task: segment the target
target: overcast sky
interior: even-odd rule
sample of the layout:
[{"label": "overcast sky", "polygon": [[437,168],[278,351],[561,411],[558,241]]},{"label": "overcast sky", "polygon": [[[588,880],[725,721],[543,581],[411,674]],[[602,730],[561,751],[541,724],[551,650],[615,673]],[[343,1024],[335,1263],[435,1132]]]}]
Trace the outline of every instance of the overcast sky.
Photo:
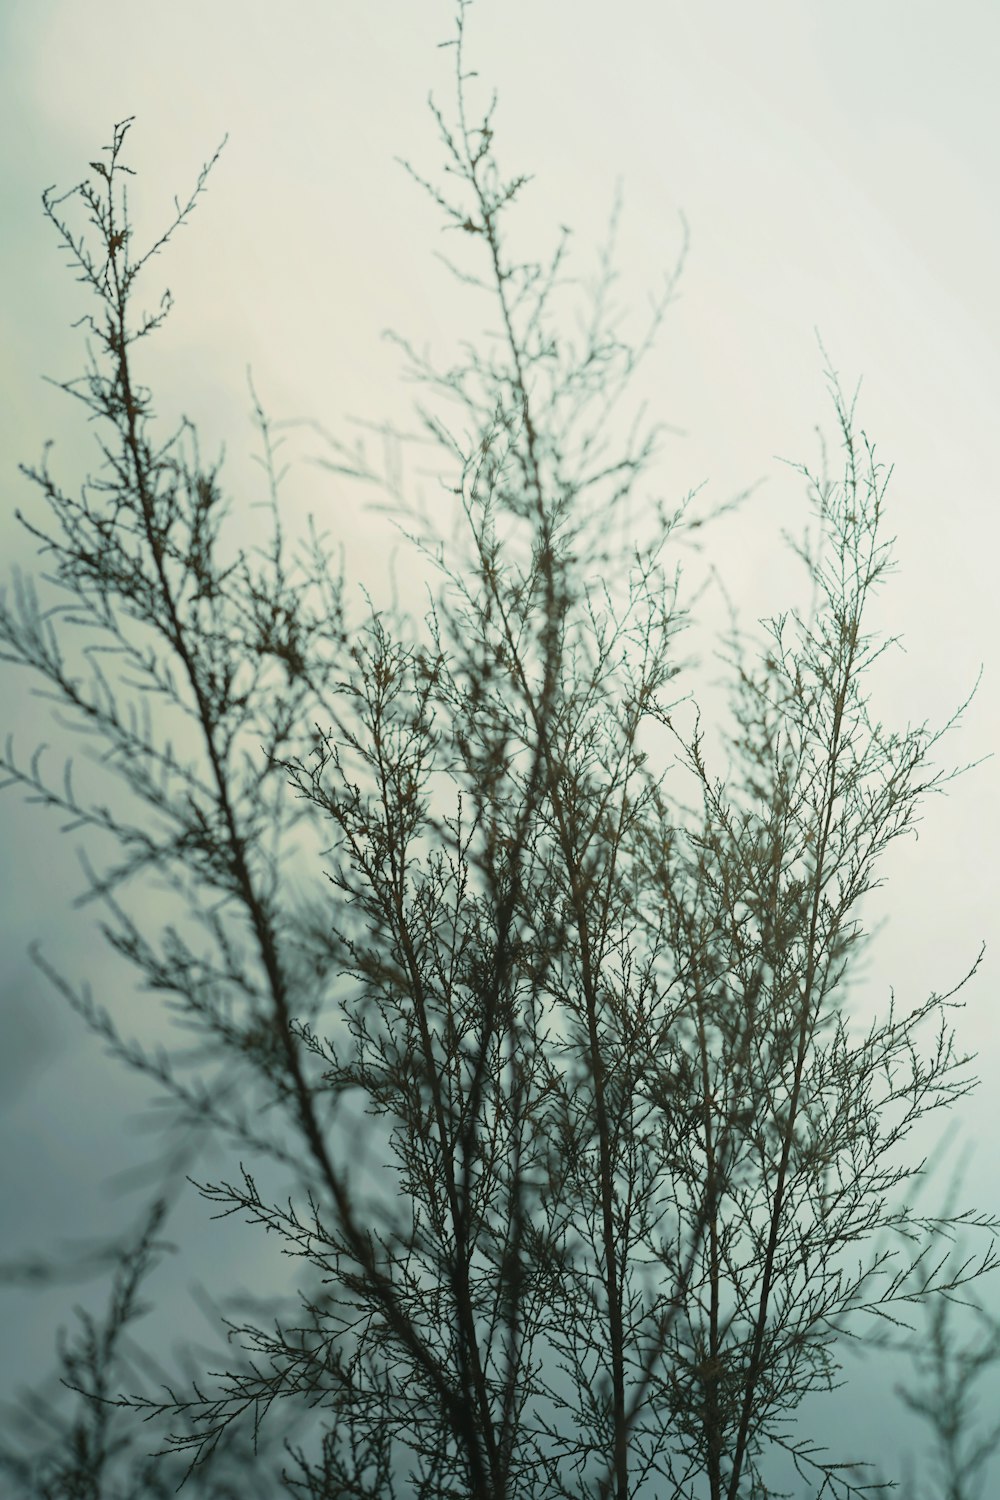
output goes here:
[{"label": "overcast sky", "polygon": [[[499,95],[497,150],[508,169],[536,174],[516,224],[524,245],[545,247],[566,223],[582,256],[600,239],[619,180],[624,192],[621,299],[638,303],[676,258],[685,218],[691,243],[680,294],[641,392],[675,428],[657,482],[678,498],[702,480],[717,498],[762,479],[753,503],[720,537],[716,561],[750,618],[780,606],[790,567],[777,535],[797,491],[778,458],[813,459],[815,424],[829,424],[816,329],[848,386],[863,376],[859,415],[895,472],[889,499],[900,569],[884,599],[885,621],[907,644],[881,685],[887,720],[946,718],[984,667],[981,690],[945,754],[962,763],[990,754],[1000,719],[996,561],[999,533],[995,447],[1000,406],[1000,92],[1000,8],[991,0],[769,0],[688,5],[659,0],[477,0],[469,20],[470,59]],[[340,432],[349,416],[405,418],[409,398],[386,327],[436,347],[471,331],[439,260],[439,218],[393,159],[401,155],[432,176],[442,161],[425,98],[451,99],[451,0],[172,1],[8,0],[0,6],[0,257],[0,558],[30,560],[12,515],[30,496],[15,468],[55,435],[63,474],[86,462],[90,450],[69,403],[40,380],[79,369],[79,294],[38,208],[41,188],[77,182],[119,118],[137,115],[127,158],[141,171],[133,201],[138,225],[158,225],[226,133],[229,140],[198,213],[161,264],[177,306],[155,359],[157,401],[166,415],[188,414],[232,454],[233,486],[250,483],[247,366],[273,416],[312,418]],[[8,1147],[0,1176],[6,1248],[21,1249],[104,1214],[97,1192],[119,1130],[115,1071],[71,1026],[20,957],[33,936],[89,962],[87,928],[64,912],[79,879],[43,813],[0,797],[0,1080]],[[887,920],[868,971],[874,1002],[946,988],[991,943],[959,1027],[988,1084],[960,1115],[964,1137],[975,1149],[968,1196],[998,1213],[997,860],[1000,763],[989,760],[928,807],[919,839],[896,850],[876,915]],[[378,575],[385,551],[379,523],[342,499],[326,477],[302,468],[298,496],[344,537],[357,572]],[[6,670],[0,680],[0,728],[30,745],[35,723]],[[49,1332],[39,1311],[11,1312],[19,1337],[42,1344]],[[879,1439],[883,1405],[867,1433]]]}]

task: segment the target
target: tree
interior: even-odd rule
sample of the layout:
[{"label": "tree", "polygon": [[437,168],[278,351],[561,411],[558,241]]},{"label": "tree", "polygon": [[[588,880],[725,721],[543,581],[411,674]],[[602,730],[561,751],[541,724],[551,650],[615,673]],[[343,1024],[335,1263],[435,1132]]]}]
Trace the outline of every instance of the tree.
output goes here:
[{"label": "tree", "polygon": [[[44,207],[93,299],[88,370],[66,386],[99,425],[101,468],[77,493],[62,488],[48,461],[29,471],[49,514],[23,520],[47,557],[51,606],[23,579],[0,614],[5,658],[38,674],[122,784],[114,809],[6,750],[7,779],[119,852],[87,877],[109,942],[185,1027],[185,1042],[144,1049],[91,993],[39,961],[76,1011],[173,1106],[149,1221],[122,1254],[107,1324],[88,1323],[63,1363],[82,1410],[52,1450],[5,1460],[13,1477],[35,1494],[160,1493],[190,1459],[190,1483],[211,1494],[289,1491],[314,1496],[765,1496],[768,1454],[783,1449],[816,1495],[860,1495],[866,1484],[793,1431],[801,1399],[836,1383],[840,1340],[996,1268],[992,1241],[973,1259],[948,1255],[956,1228],[995,1229],[985,1215],[920,1215],[905,1196],[923,1166],[901,1151],[917,1123],[973,1086],[949,1023],[955,991],[863,1021],[844,997],[864,941],[859,911],[887,846],[912,828],[923,799],[950,779],[929,762],[944,730],[884,728],[868,703],[865,674],[889,644],[869,627],[869,603],[892,564],[883,515],[889,476],[829,371],[842,463],[837,478],[802,467],[813,530],[796,548],[814,603],[775,616],[762,643],[729,637],[729,717],[711,741],[682,684],[679,548],[705,517],[650,505],[650,536],[617,539],[655,451],[657,431],[618,423],[638,361],[671,299],[671,277],[638,349],[621,342],[609,312],[610,248],[585,319],[568,335],[565,239],[547,264],[518,260],[507,247],[507,212],[527,181],[499,172],[491,108],[473,120],[459,3],[454,122],[437,110],[448,192],[421,178],[459,242],[458,277],[490,294],[500,333],[445,371],[406,351],[440,405],[421,414],[437,450],[451,513],[406,512],[406,491],[340,446],[329,463],[343,480],[380,481],[439,580],[422,623],[373,604],[359,623],[322,534],[291,547],[282,528],[278,434],[256,405],[273,524],[266,549],[232,547],[219,466],[203,462],[192,425],[160,436],[136,348],[168,315],[134,311],[141,277],[194,207],[209,168],[164,235],[137,250],[124,196],[126,120],[84,184]],[[298,1309],[230,1322],[230,1367],[155,1391],[118,1367],[168,1201],[211,1132],[238,1145],[240,1172],[198,1185],[208,1202],[275,1232],[304,1268]],[[170,1425],[162,1461],[137,1456],[135,1416]],[[366,1170],[349,1116],[360,1098],[385,1172]],[[309,844],[323,850],[324,882],[304,894],[299,876]],[[278,1401],[298,1419],[272,1460]],[[136,917],[137,895],[153,881],[171,895]],[[261,1187],[263,1171],[292,1184],[287,1197]]]}]

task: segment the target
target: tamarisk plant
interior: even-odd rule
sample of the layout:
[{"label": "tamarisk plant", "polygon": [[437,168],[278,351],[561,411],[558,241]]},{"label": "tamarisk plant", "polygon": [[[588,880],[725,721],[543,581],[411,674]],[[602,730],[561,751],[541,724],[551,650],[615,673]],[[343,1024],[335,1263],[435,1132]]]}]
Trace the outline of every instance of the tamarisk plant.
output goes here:
[{"label": "tamarisk plant", "polygon": [[[473,120],[459,6],[455,120],[436,110],[448,190],[427,186],[461,247],[456,274],[489,295],[500,334],[441,371],[408,349],[417,372],[453,415],[422,412],[443,476],[441,516],[411,510],[403,530],[439,577],[423,622],[374,605],[357,621],[326,537],[285,538],[275,429],[256,404],[269,496],[270,538],[256,549],[229,546],[220,467],[203,462],[192,425],[161,434],[136,350],[168,313],[135,310],[151,261],[192,213],[208,168],[164,235],[140,251],[127,211],[126,120],[85,182],[44,207],[91,299],[86,374],[66,383],[99,431],[100,469],[74,492],[45,463],[30,471],[40,506],[22,521],[41,547],[52,604],[22,579],[0,613],[4,659],[31,669],[120,780],[119,805],[89,799],[7,745],[6,778],[118,853],[88,872],[88,898],[104,905],[103,933],[140,981],[113,1010],[38,958],[71,1005],[127,1065],[148,1075],[181,1135],[161,1167],[189,1166],[206,1132],[236,1144],[242,1169],[198,1188],[211,1205],[274,1231],[302,1270],[300,1305],[288,1318],[229,1321],[230,1368],[156,1391],[79,1360],[68,1372],[84,1408],[117,1425],[122,1493],[151,1492],[136,1416],[170,1429],[159,1462],[208,1494],[233,1493],[219,1454],[258,1466],[256,1483],[319,1497],[765,1497],[769,1457],[784,1450],[815,1495],[855,1495],[871,1487],[794,1430],[799,1402],[836,1384],[839,1340],[995,1268],[993,1241],[974,1259],[948,1257],[954,1227],[993,1229],[983,1215],[918,1215],[906,1193],[922,1166],[903,1149],[914,1126],[973,1085],[950,1028],[954,994],[848,1012],[844,986],[864,942],[858,906],[877,884],[878,859],[949,777],[929,764],[941,731],[885,729],[869,704],[865,675],[888,644],[869,626],[870,602],[892,563],[884,516],[888,475],[831,375],[843,468],[836,478],[802,469],[813,529],[797,550],[815,602],[775,617],[763,642],[730,640],[731,712],[711,745],[691,713],[677,638],[686,619],[675,562],[693,514],[647,502],[650,536],[629,541],[624,527],[655,452],[656,433],[637,425],[622,439],[617,418],[642,351],[618,338],[609,309],[613,251],[605,255],[586,316],[569,323],[565,240],[544,265],[514,257],[504,227],[526,180],[500,174],[491,109]],[[125,1037],[141,993],[163,995],[185,1038],[147,1047]],[[108,1443],[97,1457],[47,1469],[48,1494],[105,1494]],[[328,460],[342,480],[378,477],[344,447]],[[365,1110],[377,1171],[358,1157],[357,1109]],[[141,897],[150,881],[171,892],[173,921]],[[29,1490],[41,1470],[8,1457],[8,1471]],[[293,1441],[274,1404],[310,1417]],[[285,1199],[264,1190],[264,1173],[292,1183]],[[263,1443],[255,1458],[232,1437],[250,1429]],[[673,292],[671,277],[650,321],[652,338]],[[303,890],[303,850],[318,851]]]},{"label": "tamarisk plant", "polygon": [[914,1379],[898,1391],[905,1405],[926,1423],[931,1435],[931,1461],[925,1468],[923,1485],[911,1477],[911,1493],[943,1496],[948,1500],[982,1500],[989,1492],[989,1467],[1000,1447],[1000,1422],[995,1418],[995,1405],[980,1404],[981,1387],[988,1376],[995,1382],[1000,1356],[1000,1322],[982,1303],[961,1299],[966,1329],[971,1325],[971,1336],[956,1329],[957,1316],[953,1297],[933,1298],[926,1310],[926,1329],[918,1331],[907,1351],[912,1355]]}]

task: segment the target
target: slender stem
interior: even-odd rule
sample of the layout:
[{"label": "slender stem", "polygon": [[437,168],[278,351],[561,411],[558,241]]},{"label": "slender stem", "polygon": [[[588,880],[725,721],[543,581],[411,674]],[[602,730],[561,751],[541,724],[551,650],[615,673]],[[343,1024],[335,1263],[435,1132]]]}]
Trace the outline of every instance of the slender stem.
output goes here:
[{"label": "slender stem", "polygon": [[[124,435],[141,507],[144,533],[151,550],[168,620],[170,642],[179,656],[195,699],[226,833],[237,890],[249,916],[268,983],[280,1039],[302,1129],[308,1148],[332,1197],[353,1255],[361,1266],[393,1330],[431,1381],[457,1439],[465,1450],[476,1500],[490,1500],[474,1418],[461,1396],[452,1389],[400,1306],[392,1282],[379,1270],[367,1238],[355,1222],[346,1186],[333,1166],[317,1116],[292,1027],[288,992],[271,917],[257,892],[230,793],[227,773],[216,741],[214,717],[189,647],[167,572],[163,540],[157,529],[148,473],[149,457],[140,433],[141,410],[134,393],[127,350],[129,341],[126,322],[127,290],[120,278],[116,256],[109,261],[114,282],[115,328],[111,338],[126,421]],[[114,231],[114,218],[109,216],[109,237]]]}]

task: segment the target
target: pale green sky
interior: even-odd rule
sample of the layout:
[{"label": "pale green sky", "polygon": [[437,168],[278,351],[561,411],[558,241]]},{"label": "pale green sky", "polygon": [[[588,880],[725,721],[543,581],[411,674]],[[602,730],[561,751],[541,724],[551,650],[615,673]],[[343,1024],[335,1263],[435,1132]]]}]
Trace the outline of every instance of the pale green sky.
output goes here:
[{"label": "pale green sky", "polygon": [[[511,170],[536,174],[518,222],[526,244],[548,245],[555,225],[572,224],[582,254],[601,236],[618,178],[623,182],[622,299],[638,299],[676,254],[682,212],[692,240],[682,290],[643,390],[654,411],[686,432],[669,445],[659,482],[677,497],[704,478],[719,497],[764,475],[768,480],[752,513],[720,535],[717,561],[749,617],[778,606],[788,567],[775,536],[794,491],[775,455],[813,458],[813,425],[827,421],[815,327],[848,383],[863,374],[862,419],[896,469],[891,495],[900,566],[885,608],[908,645],[885,684],[886,717],[942,717],[986,666],[983,687],[950,754],[965,762],[992,751],[1000,718],[996,555],[1000,544],[995,447],[1000,401],[1000,7],[991,0],[770,0],[688,4],[657,0],[477,0],[469,19],[469,52],[485,83],[498,87],[497,148]],[[199,212],[161,264],[178,305],[157,356],[156,383],[164,411],[191,415],[232,452],[234,485],[248,481],[246,365],[275,416],[311,416],[336,429],[347,414],[405,417],[409,392],[397,384],[398,356],[378,335],[388,326],[440,346],[468,331],[469,309],[431,253],[442,247],[437,217],[392,159],[402,154],[433,176],[442,159],[424,103],[429,89],[450,100],[451,0],[171,0],[0,0],[0,252],[5,293],[0,304],[0,556],[27,558],[12,512],[27,496],[14,462],[35,459],[46,436],[63,436],[66,473],[86,449],[67,403],[39,380],[77,370],[76,290],[37,206],[42,186],[76,182],[118,118],[136,114],[129,159],[141,170],[134,203],[138,224],[157,224],[226,131],[230,139]],[[1000,765],[991,761],[930,806],[920,836],[893,856],[871,982],[910,1000],[959,976],[984,938],[994,944],[969,1000],[962,1033],[992,1080],[1000,1070],[996,864]],[[17,957],[28,940],[62,923],[52,891],[75,890],[67,853],[41,836],[41,816],[0,799],[0,928],[11,1097],[7,1120],[22,1134],[4,1201],[17,1204],[19,1246],[52,1231],[54,1220],[33,1204],[38,1179],[68,1173],[58,1118],[66,1099],[96,1122],[105,1073],[93,1047],[81,1058],[23,1017],[27,1003],[57,1015]],[[303,471],[303,499],[343,530],[359,569],[377,568],[381,531],[312,472]],[[962,1115],[981,1143],[975,1179],[996,1211],[996,1089],[990,1086]]]}]

